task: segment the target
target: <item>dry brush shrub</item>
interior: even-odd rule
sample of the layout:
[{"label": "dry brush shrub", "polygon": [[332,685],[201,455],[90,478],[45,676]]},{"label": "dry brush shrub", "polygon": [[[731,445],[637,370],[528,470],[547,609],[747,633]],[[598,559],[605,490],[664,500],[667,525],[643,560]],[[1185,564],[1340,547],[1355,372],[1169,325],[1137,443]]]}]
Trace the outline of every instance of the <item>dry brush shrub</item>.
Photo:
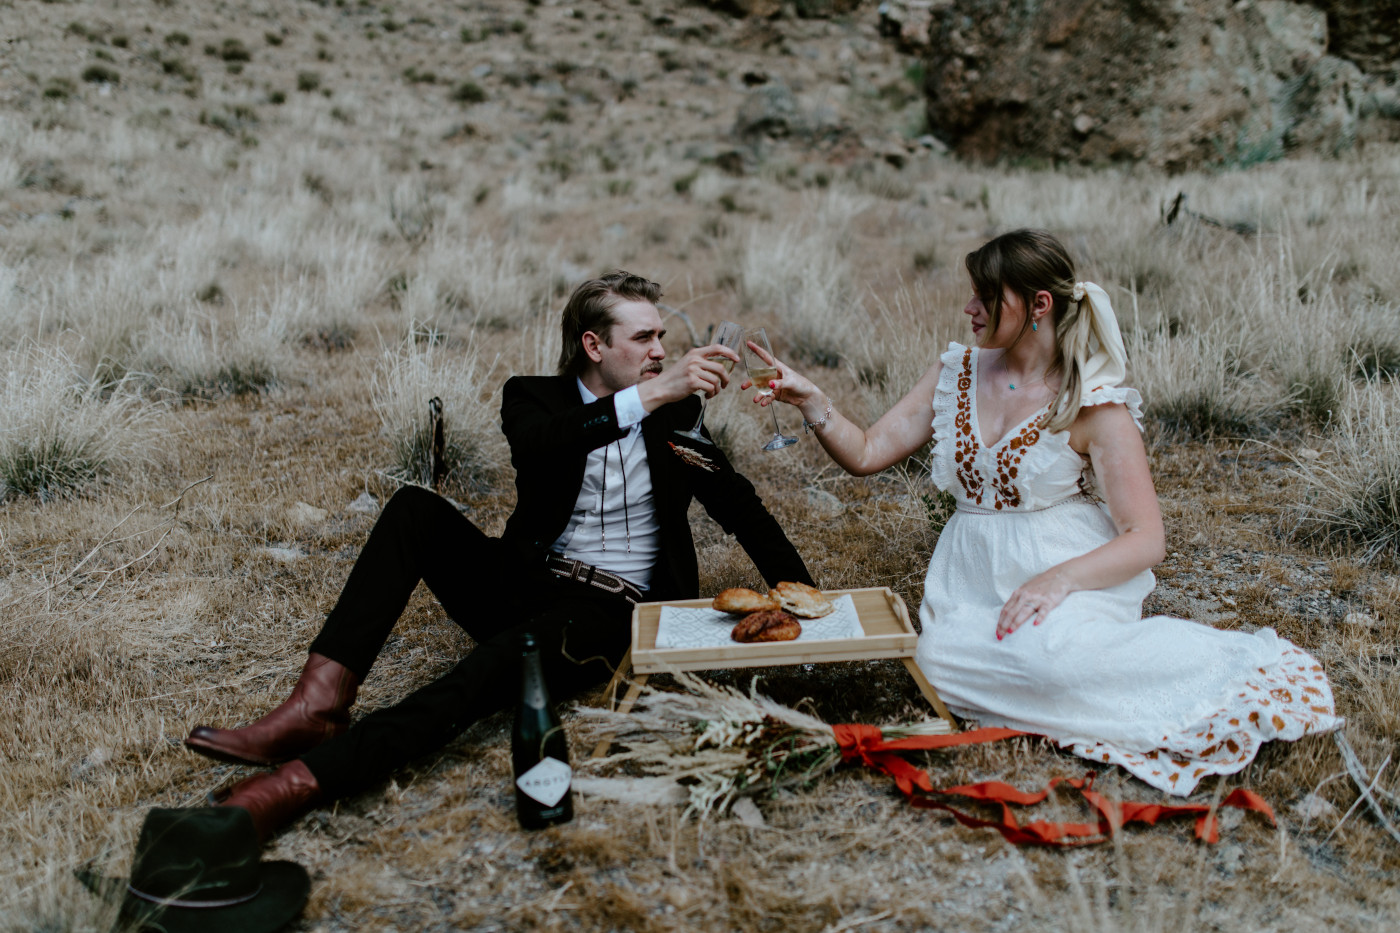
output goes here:
[{"label": "dry brush shrub", "polygon": [[180,315],[168,315],[155,323],[143,337],[141,364],[161,386],[181,398],[212,398],[228,395],[237,396],[264,392],[276,385],[289,360],[285,340],[285,320],[266,307],[248,314],[239,314],[236,306],[230,313],[205,312],[193,307]]},{"label": "dry brush shrub", "polygon": [[761,313],[773,315],[799,361],[831,367],[850,356],[861,333],[860,323],[866,314],[861,298],[859,280],[848,257],[851,247],[849,228],[857,216],[869,207],[868,199],[834,189],[821,200],[809,200],[801,220],[787,224],[762,224],[751,227],[735,262],[745,305]]},{"label": "dry brush shrub", "polygon": [[552,257],[516,240],[498,241],[486,236],[468,237],[435,236],[417,255],[398,300],[405,317],[411,321],[463,320],[473,326],[497,329],[519,326],[547,309],[552,287],[549,271],[555,264]]},{"label": "dry brush shrub", "polygon": [[1371,382],[1360,386],[1348,386],[1346,404],[1319,459],[1298,461],[1297,470],[1304,481],[1303,499],[1295,505],[1294,534],[1304,541],[1353,547],[1364,562],[1393,561],[1400,552],[1400,403],[1394,383]]},{"label": "dry brush shrub", "polygon": [[475,341],[456,347],[440,341],[440,335],[414,329],[398,347],[383,349],[371,386],[371,402],[394,451],[391,475],[403,482],[426,484],[431,481],[433,428],[430,400],[438,397],[443,405],[444,451],[449,479],[468,484],[479,484],[506,462],[499,424],[496,358],[489,358]]},{"label": "dry brush shrub", "polygon": [[94,480],[145,459],[158,407],[145,400],[129,380],[111,383],[82,375],[69,357],[60,350],[27,343],[8,353],[0,363],[0,500],[12,496],[33,496],[43,501],[76,492]]}]

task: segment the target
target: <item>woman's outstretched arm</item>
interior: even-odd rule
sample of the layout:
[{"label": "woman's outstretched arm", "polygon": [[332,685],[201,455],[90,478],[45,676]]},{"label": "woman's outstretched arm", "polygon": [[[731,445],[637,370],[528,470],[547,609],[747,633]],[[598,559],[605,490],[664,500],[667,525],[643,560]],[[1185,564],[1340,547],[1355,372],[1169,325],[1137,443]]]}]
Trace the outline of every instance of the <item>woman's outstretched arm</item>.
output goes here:
[{"label": "woman's outstretched arm", "polygon": [[1114,539],[1087,553],[1049,568],[1017,589],[1003,607],[996,626],[999,640],[1029,621],[1039,623],[1072,592],[1110,587],[1124,582],[1159,563],[1165,556],[1164,528],[1142,438],[1126,406],[1119,404],[1084,407],[1072,428],[1071,445],[1088,454],[1118,534]]},{"label": "woman's outstretched arm", "polygon": [[[774,359],[780,375],[771,384],[774,388],[773,396],[756,396],[754,401],[764,407],[775,400],[789,403],[798,408],[807,422],[817,423],[826,418],[826,424],[813,431],[823,447],[836,463],[852,475],[865,476],[881,471],[911,455],[932,438],[932,401],[942,367],[941,362],[930,368],[912,389],[871,427],[863,430],[844,416],[816,385],[786,364]],[[740,389],[748,388],[753,384],[747,380]],[[763,355],[751,342],[750,348]]]}]

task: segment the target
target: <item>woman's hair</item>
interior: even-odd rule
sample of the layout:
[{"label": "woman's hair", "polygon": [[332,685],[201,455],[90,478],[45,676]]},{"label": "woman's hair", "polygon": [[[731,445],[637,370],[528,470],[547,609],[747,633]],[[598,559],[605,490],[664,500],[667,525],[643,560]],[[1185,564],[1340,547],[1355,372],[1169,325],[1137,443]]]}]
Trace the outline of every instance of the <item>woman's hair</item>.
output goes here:
[{"label": "woman's hair", "polygon": [[[1064,246],[1048,232],[1021,228],[999,236],[967,255],[965,262],[976,294],[988,309],[988,333],[994,333],[999,326],[1005,289],[1009,289],[1020,298],[1027,311],[1033,306],[1036,293],[1044,290],[1053,297],[1050,318],[1055,329],[1056,356],[1050,369],[1061,372],[1061,386],[1050,409],[1052,414],[1046,428],[1052,432],[1066,429],[1075,421],[1081,407],[1082,379],[1075,350],[1086,350],[1091,314],[1082,303],[1071,299],[1076,277],[1073,262]],[[1031,326],[1029,312],[1015,341],[1020,340]]]},{"label": "woman's hair", "polygon": [[623,300],[645,301],[655,304],[662,295],[661,286],[642,277],[619,270],[582,283],[572,293],[562,313],[562,345],[558,365],[558,374],[580,376],[589,360],[583,349],[582,338],[586,332],[595,332],[601,341],[611,346],[610,331],[616,322],[611,310]]}]

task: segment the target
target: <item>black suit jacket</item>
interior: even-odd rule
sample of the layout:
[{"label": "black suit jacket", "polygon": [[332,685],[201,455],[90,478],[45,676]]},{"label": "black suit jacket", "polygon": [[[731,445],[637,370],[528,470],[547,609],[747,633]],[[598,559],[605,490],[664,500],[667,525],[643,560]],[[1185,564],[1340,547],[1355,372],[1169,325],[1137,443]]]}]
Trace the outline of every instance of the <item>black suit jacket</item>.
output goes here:
[{"label": "black suit jacket", "polygon": [[[646,598],[655,600],[698,597],[698,564],[687,515],[692,498],[698,499],[711,517],[738,540],[770,586],[784,580],[814,584],[801,558],[748,480],[736,472],[717,446],[699,445],[674,436],[674,429],[692,427],[698,415],[699,399],[693,396],[653,411],[641,422],[660,533],[660,553]],[[541,560],[566,527],[578,498],[588,453],[627,434],[618,426],[614,398],[610,395],[585,405],[573,376],[520,376],[509,379],[503,390],[502,423],[516,473],[517,507],[506,523],[503,540]],[[685,461],[669,445],[688,443],[710,460],[710,468]]]}]

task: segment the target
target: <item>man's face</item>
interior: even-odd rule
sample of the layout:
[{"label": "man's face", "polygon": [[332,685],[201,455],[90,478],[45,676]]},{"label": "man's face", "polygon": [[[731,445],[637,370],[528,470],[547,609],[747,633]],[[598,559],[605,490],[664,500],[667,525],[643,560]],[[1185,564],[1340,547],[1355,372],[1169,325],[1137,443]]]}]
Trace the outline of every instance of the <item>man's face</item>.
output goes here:
[{"label": "man's face", "polygon": [[585,334],[585,349],[604,386],[615,392],[656,376],[662,371],[662,362],[666,354],[661,340],[665,333],[657,307],[649,302],[640,300],[623,300],[611,310],[616,323],[611,329],[608,341],[590,341]]}]

